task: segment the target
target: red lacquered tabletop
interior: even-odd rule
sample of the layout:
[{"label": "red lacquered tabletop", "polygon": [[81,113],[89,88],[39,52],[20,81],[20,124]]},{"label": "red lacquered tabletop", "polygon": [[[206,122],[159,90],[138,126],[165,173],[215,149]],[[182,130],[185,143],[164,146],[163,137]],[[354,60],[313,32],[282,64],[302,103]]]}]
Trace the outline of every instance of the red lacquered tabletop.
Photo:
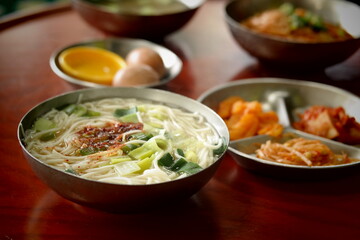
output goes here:
[{"label": "red lacquered tabletop", "polygon": [[[0,22],[0,154],[1,158],[0,177],[0,239],[154,239],[278,239],[360,239],[360,173],[342,177],[316,181],[295,181],[271,178],[244,170],[227,154],[215,176],[203,189],[188,200],[170,208],[154,209],[148,212],[132,214],[119,214],[103,212],[78,205],[59,196],[37,178],[23,156],[16,136],[17,126],[22,116],[31,108],[47,98],[75,89],[72,85],[56,76],[49,67],[49,58],[53,52],[67,45],[79,42],[110,37],[88,25],[67,5],[46,9],[31,15],[16,17]],[[167,37],[161,44],[175,52],[183,62],[183,70],[176,78],[165,86],[166,90],[182,94],[195,99],[205,91],[222,83],[249,78],[268,77],[279,77],[320,82],[339,87],[360,96],[360,51],[343,63],[324,70],[309,72],[292,72],[272,69],[261,65],[236,44],[229,32],[224,21],[223,1],[208,1],[188,24],[177,32]]]}]

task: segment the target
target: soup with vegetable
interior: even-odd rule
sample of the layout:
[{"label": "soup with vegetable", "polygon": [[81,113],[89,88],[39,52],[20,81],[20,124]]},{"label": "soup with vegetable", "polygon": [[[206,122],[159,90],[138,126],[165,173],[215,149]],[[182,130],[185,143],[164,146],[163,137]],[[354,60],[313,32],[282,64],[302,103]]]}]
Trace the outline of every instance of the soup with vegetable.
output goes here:
[{"label": "soup with vegetable", "polygon": [[243,25],[252,30],[260,33],[277,37],[292,41],[308,43],[330,42],[347,40],[354,38],[339,25],[324,21],[321,17],[305,9],[296,7],[289,3],[284,3],[279,7],[274,9],[270,9],[252,16],[241,23]]},{"label": "soup with vegetable", "polygon": [[225,151],[224,142],[213,127],[199,113],[193,113],[161,104],[148,101],[133,99],[111,98],[78,104],[71,104],[60,109],[53,109],[36,120],[32,128],[26,130],[24,139],[28,152],[45,163],[61,170],[84,178],[106,182],[125,184],[151,184],[169,181],[185,177],[198,172],[212,164]]}]

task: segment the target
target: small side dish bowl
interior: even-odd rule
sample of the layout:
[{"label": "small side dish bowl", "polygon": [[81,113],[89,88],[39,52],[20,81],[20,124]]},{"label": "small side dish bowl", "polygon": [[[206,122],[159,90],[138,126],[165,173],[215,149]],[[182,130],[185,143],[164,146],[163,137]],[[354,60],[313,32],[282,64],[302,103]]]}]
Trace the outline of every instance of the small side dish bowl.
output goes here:
[{"label": "small side dish bowl", "polygon": [[[209,181],[216,171],[229,144],[229,135],[225,124],[221,118],[212,110],[199,102],[181,95],[158,89],[144,88],[89,88],[66,93],[49,99],[39,104],[30,110],[22,119],[18,128],[18,140],[25,156],[36,175],[47,185],[60,195],[67,199],[83,205],[111,212],[132,212],[145,211],[164,206],[183,200],[190,197],[198,191]],[[31,128],[36,120],[44,114],[53,109],[57,109],[64,105],[76,103],[81,99],[81,102],[86,102],[115,97],[125,99],[129,98],[153,102],[166,105],[175,108],[179,108],[186,112],[199,113],[213,128],[223,139],[222,151],[217,156],[214,163],[198,172],[175,180],[157,183],[145,184],[137,184],[133,185],[103,182],[87,179],[69,172],[60,170],[43,162],[29,152],[24,141],[25,131]]]},{"label": "small side dish bowl", "polygon": [[[247,101],[258,101],[268,110],[274,111],[278,114],[281,121],[289,124],[284,126],[285,131],[291,132],[307,139],[317,139],[330,147],[330,149],[338,153],[343,151],[353,158],[360,159],[360,147],[352,146],[299,131],[292,128],[292,123],[298,120],[298,114],[310,106],[319,105],[334,107],[342,106],[348,115],[352,116],[359,121],[360,117],[360,98],[347,91],[329,85],[318,83],[291,79],[269,78],[256,78],[252,79],[246,79],[230,82],[208,90],[201,95],[197,100],[216,111],[221,101],[231,96],[238,96]],[[244,138],[239,140],[234,140],[230,142],[229,151],[238,164],[246,169],[266,175],[277,177],[304,179],[310,179],[340,176],[358,170],[360,166],[360,161],[347,164],[322,166],[303,166],[277,163],[270,161],[258,159],[255,155],[255,147],[259,147],[263,143],[271,138],[265,135],[256,135],[258,136]],[[276,104],[272,98],[274,93],[279,93],[286,94],[286,110],[285,119],[281,119],[284,115],[280,116],[283,109]]]},{"label": "small side dish bowl", "polygon": [[[327,67],[343,61],[351,56],[360,46],[360,16],[360,7],[354,3],[341,0],[269,0],[232,0],[227,3],[225,7],[225,20],[232,35],[236,42],[251,55],[257,58],[264,63],[279,67],[289,67],[297,69],[310,69]],[[301,7],[314,13],[322,18],[329,23],[338,24],[354,37],[353,39],[333,42],[311,43],[297,42],[271,35],[257,32],[250,29],[241,24],[244,20],[266,10],[279,7],[284,2],[292,3],[296,7]]]},{"label": "small side dish bowl", "polygon": [[[111,52],[105,55],[117,55],[124,60],[128,54],[128,53],[137,48],[145,47],[156,51],[162,59],[165,69],[165,73],[159,82],[140,86],[138,87],[158,87],[164,85],[172,80],[181,72],[182,66],[182,61],[177,55],[170,50],[162,46],[146,40],[141,39],[123,38],[108,38],[100,40],[96,40],[78,43],[67,46],[53,53],[50,59],[50,65],[55,74],[66,81],[79,87],[89,87],[93,88],[110,86],[96,81],[86,81],[81,79],[74,74],[69,75],[60,62],[63,54],[72,49],[81,48],[96,48],[104,52]],[[122,65],[121,60],[113,58],[112,56],[113,64],[117,64]],[[94,58],[94,60],[99,61],[103,58]],[[79,61],[83,59],[74,59]],[[109,61],[109,58],[105,59]]]},{"label": "small side dish bowl", "polygon": [[185,1],[181,0],[161,1],[144,1],[132,0],[110,1],[82,0],[72,0],[73,7],[85,21],[94,27],[101,30],[121,37],[142,38],[153,40],[156,39],[161,39],[170,34],[178,30],[191,20],[198,9],[206,0],[201,0]]}]

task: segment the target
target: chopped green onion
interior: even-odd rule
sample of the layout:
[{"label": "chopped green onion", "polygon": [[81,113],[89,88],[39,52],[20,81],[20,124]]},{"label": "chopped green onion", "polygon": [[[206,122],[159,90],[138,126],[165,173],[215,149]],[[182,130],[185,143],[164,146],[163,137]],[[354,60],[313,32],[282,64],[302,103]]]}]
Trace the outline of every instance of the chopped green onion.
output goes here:
[{"label": "chopped green onion", "polygon": [[129,157],[125,156],[119,156],[121,157],[117,157],[111,158],[110,163],[111,164],[116,164],[122,162],[129,161],[133,160]]},{"label": "chopped green onion", "polygon": [[170,170],[176,172],[180,170],[187,162],[184,158],[181,158],[175,162],[170,168]]},{"label": "chopped green onion", "polygon": [[190,174],[194,174],[201,171],[203,168],[197,164],[193,162],[187,162],[186,164],[181,167],[178,171],[178,172]]},{"label": "chopped green onion", "polygon": [[143,146],[137,148],[129,152],[128,155],[134,159],[138,159],[142,160],[146,158],[151,156],[155,152],[151,149],[150,149],[143,145]]},{"label": "chopped green onion", "polygon": [[160,144],[161,146],[159,146],[158,142],[161,142],[160,139],[151,139],[149,140],[143,144],[144,147],[150,149],[155,152],[159,152],[163,150],[162,148],[161,148],[162,144]]},{"label": "chopped green onion", "polygon": [[61,110],[63,111],[69,115],[71,115],[74,111],[75,113],[76,107],[78,105],[74,104],[70,104],[68,105],[64,108]]},{"label": "chopped green onion", "polygon": [[174,164],[174,160],[173,156],[169,153],[167,153],[163,155],[158,161],[159,166],[170,167]]},{"label": "chopped green onion", "polygon": [[102,113],[91,110],[88,109],[86,113],[83,115],[81,116],[91,117],[100,116],[101,114]]},{"label": "chopped green onion", "polygon": [[177,152],[180,156],[185,157],[185,155],[182,149],[177,149]]},{"label": "chopped green onion", "polygon": [[42,141],[48,141],[54,139],[56,136],[56,132],[54,131],[50,131],[52,132],[48,132],[41,135],[39,139]]},{"label": "chopped green onion", "polygon": [[130,114],[120,117],[120,120],[123,122],[129,123],[127,122],[135,123],[139,122],[139,121],[138,117],[136,113],[131,113],[133,114]]},{"label": "chopped green onion", "polygon": [[293,14],[293,13],[295,10],[295,8],[293,4],[286,2],[288,3],[284,3],[279,7],[280,11],[282,11],[284,14],[289,15]]},{"label": "chopped green onion", "polygon": [[140,166],[135,162],[133,161],[129,161],[131,162],[122,162],[114,165],[114,167],[117,173],[122,176],[137,172],[137,171],[141,170]]},{"label": "chopped green onion", "polygon": [[306,22],[305,19],[297,15],[291,15],[290,18],[290,26],[292,30],[295,30],[306,26]]},{"label": "chopped green onion", "polygon": [[79,176],[79,175],[76,171],[71,168],[68,168],[64,170],[66,172],[74,175]]},{"label": "chopped green onion", "polygon": [[185,154],[185,156],[184,156],[186,159],[187,160],[190,162],[194,162],[194,163],[198,162],[199,158],[198,160],[198,157],[195,152],[191,151],[187,151]]},{"label": "chopped green onion", "polygon": [[309,20],[310,26],[315,30],[321,31],[322,30],[326,30],[325,24],[324,23],[320,17],[315,15],[311,15],[311,18]]},{"label": "chopped green onion", "polygon": [[63,111],[69,115],[75,114],[76,115],[82,117],[82,116],[89,117],[99,116],[102,115],[98,112],[91,110],[87,109],[85,106],[77,104],[69,104],[69,105],[62,109],[62,111]]},{"label": "chopped green onion", "polygon": [[86,114],[87,110],[86,107],[85,107],[81,105],[75,104],[71,104],[69,105],[65,108],[62,110],[64,111],[69,115],[74,114],[78,116],[82,116]]},{"label": "chopped green onion", "polygon": [[151,112],[149,115],[154,118],[161,120],[164,120],[168,118],[168,115],[160,109],[158,109],[158,111]]},{"label": "chopped green onion", "polygon": [[154,128],[163,128],[163,125],[158,123],[152,122],[151,121],[148,125]]},{"label": "chopped green onion", "polygon": [[279,8],[279,10],[288,16],[289,16],[291,29],[294,30],[305,27],[309,27],[316,31],[326,30],[325,24],[324,23],[322,19],[317,15],[309,11],[305,11],[304,15],[301,15],[301,16],[297,14],[296,9],[294,5],[290,3],[283,3]]},{"label": "chopped green onion", "polygon": [[166,140],[159,138],[158,138],[155,140],[157,145],[160,149],[165,150],[167,148],[168,144]]},{"label": "chopped green onion", "polygon": [[140,133],[136,133],[132,135],[131,134],[131,138],[137,139],[140,140],[148,141],[149,139],[153,137],[154,136],[150,133],[138,132]]},{"label": "chopped green onion", "polygon": [[174,161],[174,157],[169,153],[166,153],[165,155],[161,157],[158,161],[159,166],[165,167],[167,169],[174,172],[183,173],[190,174],[188,175],[194,174],[202,170],[203,168],[196,163],[192,162],[188,162],[186,159],[182,158],[178,159],[179,160]]},{"label": "chopped green onion", "polygon": [[79,154],[83,156],[90,155],[106,149],[104,149],[93,147],[85,147],[87,148],[83,148],[78,151]]},{"label": "chopped green onion", "polygon": [[121,148],[122,151],[127,154],[131,151],[139,147],[139,145],[137,144],[127,144],[125,145]]},{"label": "chopped green onion", "polygon": [[225,144],[225,138],[223,138],[223,142],[221,146],[218,148],[213,150],[213,154],[217,156],[221,155],[222,154],[227,150],[227,146]]},{"label": "chopped green onion", "polygon": [[42,131],[49,130],[56,127],[56,124],[52,121],[45,118],[38,118],[35,122],[33,127],[35,131]]},{"label": "chopped green onion", "polygon": [[123,109],[116,109],[114,113],[115,118],[116,117],[120,117],[119,118],[127,115],[132,114],[137,112],[137,107],[131,107],[133,108]]},{"label": "chopped green onion", "polygon": [[152,166],[152,163],[154,159],[153,154],[153,156],[146,158],[142,160],[137,163],[140,168],[140,172],[142,172],[148,169]]},{"label": "chopped green onion", "polygon": [[137,111],[142,112],[146,112],[146,106],[144,105],[138,105],[137,107]]}]

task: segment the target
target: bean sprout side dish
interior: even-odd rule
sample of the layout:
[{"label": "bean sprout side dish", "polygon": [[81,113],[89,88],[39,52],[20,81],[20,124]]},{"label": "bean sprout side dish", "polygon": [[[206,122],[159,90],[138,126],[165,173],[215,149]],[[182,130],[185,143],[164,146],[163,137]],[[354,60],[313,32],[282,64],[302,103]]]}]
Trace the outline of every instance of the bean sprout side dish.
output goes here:
[{"label": "bean sprout side dish", "polygon": [[285,164],[299,165],[312,166],[323,166],[345,164],[360,160],[349,158],[347,154],[343,153],[339,154],[334,153],[331,149],[324,144],[318,140],[310,140],[299,137],[289,140],[282,144],[282,143],[273,142],[269,140],[265,143],[261,145],[259,149],[256,150],[256,156],[261,159],[272,161]]}]

